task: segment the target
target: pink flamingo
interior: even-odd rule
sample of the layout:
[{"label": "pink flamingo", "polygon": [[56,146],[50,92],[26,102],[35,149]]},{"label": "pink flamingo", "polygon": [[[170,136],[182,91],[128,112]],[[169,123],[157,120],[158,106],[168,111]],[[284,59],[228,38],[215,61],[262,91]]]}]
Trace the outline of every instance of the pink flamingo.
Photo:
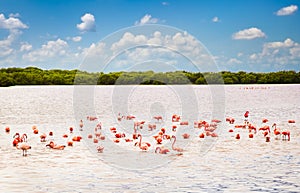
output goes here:
[{"label": "pink flamingo", "polygon": [[[140,138],[140,142],[138,144],[140,149],[144,151],[147,151],[149,149],[147,148],[151,146],[150,143],[144,142],[142,144],[142,135],[140,134],[138,134],[137,138],[141,137]],[[137,143],[136,144],[137,146]]]},{"label": "pink flamingo", "polygon": [[248,118],[249,115],[249,111],[246,111],[244,115],[245,118]]},{"label": "pink flamingo", "polygon": [[287,123],[295,123],[295,120],[291,119],[287,121],[289,122]]},{"label": "pink flamingo", "polygon": [[276,124],[275,122],[272,126],[272,129],[274,126],[274,135],[277,136],[279,135],[280,137],[281,133],[279,127],[278,129]]},{"label": "pink flamingo", "polygon": [[180,125],[188,125],[188,121],[182,121],[181,120]]},{"label": "pink flamingo", "polygon": [[42,142],[46,142],[46,137],[48,136],[44,133],[40,135],[40,141]]},{"label": "pink flamingo", "polygon": [[172,122],[180,122],[178,121],[182,118],[178,115],[174,114],[173,116],[172,114]]},{"label": "pink flamingo", "polygon": [[160,119],[162,122],[162,116],[154,116],[153,118],[157,120],[159,123]]},{"label": "pink flamingo", "polygon": [[157,147],[156,146],[155,153],[159,152],[158,153],[162,154],[166,154],[171,151],[168,150],[170,149],[165,148]]},{"label": "pink flamingo", "polygon": [[184,139],[188,139],[190,136],[191,135],[187,133],[183,133],[185,134],[182,134],[182,136]]},{"label": "pink flamingo", "polygon": [[155,129],[156,129],[156,124],[148,124],[149,131],[151,131]]},{"label": "pink flamingo", "polygon": [[132,115],[130,115],[126,116],[127,121],[128,120],[131,120],[135,118],[136,118],[136,117]]},{"label": "pink flamingo", "polygon": [[98,146],[97,149],[98,153],[103,153],[104,147],[102,146]]},{"label": "pink flamingo", "polygon": [[142,129],[145,122],[146,121],[137,121],[133,124],[135,125],[133,126],[138,128],[138,126],[141,130]]},{"label": "pink flamingo", "polygon": [[23,156],[27,156],[27,150],[32,148],[31,147],[31,146],[24,142],[20,143],[19,142],[16,146],[16,148],[22,150],[23,152]]},{"label": "pink flamingo", "polygon": [[81,129],[79,130],[82,130],[83,126],[83,121],[81,119],[79,125]]},{"label": "pink flamingo", "polygon": [[286,140],[290,141],[290,131],[286,130],[285,130],[281,132],[282,136],[282,140]]},{"label": "pink flamingo", "polygon": [[53,149],[63,150],[66,146],[64,145],[57,145],[53,143],[55,142],[51,141],[50,142],[50,143],[45,146],[48,147],[49,147]]},{"label": "pink flamingo", "polygon": [[175,141],[176,143],[176,136],[172,135],[172,138],[174,138],[174,140],[172,144],[172,149],[175,151],[179,152],[183,152],[183,149],[178,147],[174,147]]},{"label": "pink flamingo", "polygon": [[266,131],[270,132],[270,127],[267,125],[264,126],[258,129],[261,131]]},{"label": "pink flamingo", "polygon": [[235,119],[231,117],[227,117],[226,120],[228,122],[230,123],[228,124],[233,124],[235,121]]}]

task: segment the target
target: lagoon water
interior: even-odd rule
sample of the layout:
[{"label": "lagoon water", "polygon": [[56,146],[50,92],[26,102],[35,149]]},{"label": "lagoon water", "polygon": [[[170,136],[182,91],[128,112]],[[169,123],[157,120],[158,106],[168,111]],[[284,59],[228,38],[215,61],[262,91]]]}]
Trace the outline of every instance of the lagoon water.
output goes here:
[{"label": "lagoon water", "polygon": [[[170,86],[18,86],[0,89],[0,192],[217,192],[300,192],[300,187],[300,85],[248,85],[216,86]],[[258,127],[262,126],[261,118],[268,118],[270,127],[274,122],[282,129],[288,129],[291,133],[291,141],[276,140],[272,134],[268,144],[261,133],[256,134],[253,139],[248,139],[248,131],[244,129],[236,129],[225,121],[225,117],[234,117],[237,124],[243,124],[245,110],[250,111],[249,121]],[[129,137],[133,130],[133,121],[125,120],[117,121],[118,112],[124,115],[135,115],[137,120],[146,120],[145,128],[137,130],[144,135],[143,140],[153,143],[148,152],[143,152],[132,143],[121,142],[117,144],[113,142],[113,135],[108,128],[115,127]],[[177,136],[176,146],[182,147],[185,151],[180,155],[173,151],[166,155],[154,153],[155,144],[152,136],[156,134],[164,126],[169,134]],[[218,119],[222,121],[216,130],[217,138],[206,137],[202,140],[198,136],[202,131],[193,127],[193,121],[207,120]],[[74,142],[73,147],[66,147],[63,151],[50,149],[45,146],[48,142],[40,142],[39,135],[53,130],[53,137],[47,136],[47,141],[53,140],[58,144],[64,144],[75,135],[81,135],[84,139],[80,142]],[[22,156],[22,152],[12,146],[13,136],[16,132],[28,134],[28,143],[33,147],[28,152],[28,156]],[[95,145],[86,135],[94,132],[95,124],[102,122],[102,133],[107,137]],[[190,121],[188,126],[178,126],[177,132],[171,131],[171,114],[182,115],[182,121]],[[157,130],[149,131],[146,127],[148,123],[155,123],[152,117],[156,115],[163,115],[163,122],[157,123]],[[96,148],[97,144],[105,147],[104,153],[97,153]],[[32,131],[32,125],[36,125],[40,133],[36,136]],[[85,116],[97,116],[98,121],[88,121]],[[188,133],[192,136],[186,140],[181,137],[181,133]],[[83,131],[79,130],[79,119],[84,121]],[[171,142],[167,141],[163,145],[171,150]],[[241,140],[234,139],[236,132],[241,134]],[[69,127],[74,127],[74,134],[69,134]],[[9,134],[4,131],[7,125],[11,130]],[[297,123],[287,123],[291,118]],[[234,133],[227,132],[230,128],[234,129]],[[70,138],[62,137],[66,132]]]}]

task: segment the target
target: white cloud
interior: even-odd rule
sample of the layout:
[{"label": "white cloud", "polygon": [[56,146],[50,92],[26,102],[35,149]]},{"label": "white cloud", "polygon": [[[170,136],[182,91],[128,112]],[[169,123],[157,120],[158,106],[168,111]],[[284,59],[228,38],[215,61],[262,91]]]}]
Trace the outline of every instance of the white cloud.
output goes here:
[{"label": "white cloud", "polygon": [[0,14],[0,29],[16,30],[23,29],[27,29],[28,27],[28,26],[21,22],[18,18],[12,17],[7,18],[7,20],[4,15],[5,14]]},{"label": "white cloud", "polygon": [[136,20],[135,25],[141,25],[150,24],[154,24],[158,22],[159,20],[156,18],[151,18],[153,17],[149,14],[146,14],[145,16],[140,19],[140,21],[137,21]]},{"label": "white cloud", "polygon": [[162,5],[167,6],[171,3],[168,2],[162,2]]},{"label": "white cloud", "polygon": [[278,41],[265,43],[262,48],[262,52],[254,53],[249,56],[250,62],[254,64],[265,64],[271,68],[273,70],[281,70],[285,69],[285,66],[290,65],[299,65],[300,61],[300,44],[296,42],[289,38],[288,38],[283,41]]},{"label": "white cloud", "polygon": [[290,15],[297,11],[298,10],[298,6],[296,5],[289,5],[291,6],[284,7],[277,11],[276,14],[278,16],[283,16]]},{"label": "white cloud", "polygon": [[112,44],[111,49],[111,50],[115,52],[115,53],[120,51],[121,50],[125,49],[131,46],[133,46],[139,44],[146,44],[147,40],[146,36],[142,35],[138,35],[136,36],[133,34],[129,32],[126,32],[119,41]]},{"label": "white cloud", "polygon": [[89,54],[91,56],[97,56],[101,55],[105,53],[105,50],[106,44],[102,42],[100,42],[96,44],[94,43],[92,43],[88,48],[84,48],[82,54],[85,55]]},{"label": "white cloud", "polygon": [[3,57],[8,56],[14,53],[14,48],[12,48],[13,43],[15,42],[17,38],[22,32],[21,30],[23,29],[27,29],[29,27],[26,25],[20,20],[19,19],[14,17],[14,15],[10,14],[9,18],[7,18],[3,15],[5,14],[0,14],[0,29],[8,30],[9,31],[9,35],[5,38],[6,39],[0,40],[0,57]]},{"label": "white cloud", "polygon": [[25,51],[29,51],[32,50],[32,45],[26,42],[25,42],[21,44],[20,50],[21,52]]},{"label": "white cloud", "polygon": [[230,64],[240,64],[243,62],[235,58],[230,58],[232,59],[229,59],[227,63]]},{"label": "white cloud", "polygon": [[87,13],[81,17],[81,19],[82,23],[78,24],[77,23],[77,28],[81,31],[83,32],[96,31],[95,19],[93,15],[89,13]]},{"label": "white cloud", "polygon": [[260,30],[260,29],[253,27],[251,28],[250,28],[236,32],[237,33],[233,34],[232,38],[236,40],[239,40],[244,39],[249,40],[257,38],[261,38],[266,37],[265,33]]},{"label": "white cloud", "polygon": [[282,50],[286,50],[286,49],[299,46],[299,44],[294,42],[294,41],[289,38],[288,37],[285,41],[281,42],[277,41],[278,42],[273,42],[265,43],[263,46],[262,56],[263,55],[273,55],[277,53],[280,49]]},{"label": "white cloud", "polygon": [[212,22],[216,22],[214,23],[219,22],[220,22],[219,18],[215,16],[216,17],[212,18]]},{"label": "white cloud", "polygon": [[55,41],[49,41],[45,44],[39,49],[32,51],[24,55],[23,54],[23,59],[26,59],[32,62],[41,61],[45,61],[50,58],[60,57],[66,55],[67,51],[68,44],[64,40],[58,39]]},{"label": "white cloud", "polygon": [[80,42],[82,38],[81,36],[76,36],[72,38],[72,41],[76,42]]},{"label": "white cloud", "polygon": [[259,57],[258,56],[255,52],[253,55],[252,53],[249,57],[250,60],[255,60]]},{"label": "white cloud", "polygon": [[119,67],[123,67],[120,65],[139,64],[145,62],[143,61],[161,60],[166,64],[177,64],[178,69],[182,69],[185,65],[188,66],[192,61],[195,65],[189,68],[195,69],[200,65],[203,67],[207,65],[209,66],[213,63],[213,59],[196,39],[190,35],[186,32],[179,32],[172,34],[164,34],[159,31],[155,31],[149,35],[135,34],[131,32],[125,32],[123,36],[119,40],[115,42],[111,45],[110,49],[113,53],[118,59]]}]

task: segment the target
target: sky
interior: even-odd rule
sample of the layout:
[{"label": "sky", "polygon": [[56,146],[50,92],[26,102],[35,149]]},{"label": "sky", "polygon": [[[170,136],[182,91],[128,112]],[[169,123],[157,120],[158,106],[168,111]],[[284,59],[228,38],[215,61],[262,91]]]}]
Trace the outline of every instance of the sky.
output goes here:
[{"label": "sky", "polygon": [[291,70],[300,71],[300,27],[299,0],[213,0],[207,1],[199,0],[59,0],[0,0],[0,68],[33,66],[43,69],[80,69],[96,71],[117,71],[144,70],[167,71],[177,70],[196,71],[222,71],[271,72],[283,70]]}]

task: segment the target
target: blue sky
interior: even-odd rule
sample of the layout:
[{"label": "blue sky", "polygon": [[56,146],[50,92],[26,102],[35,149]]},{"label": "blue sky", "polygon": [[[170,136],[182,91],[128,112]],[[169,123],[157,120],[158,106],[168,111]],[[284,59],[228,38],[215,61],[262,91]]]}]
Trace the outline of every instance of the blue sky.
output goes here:
[{"label": "blue sky", "polygon": [[[232,0],[228,1],[216,0],[207,1],[189,0],[171,0],[167,1],[151,0],[76,0],[0,0],[0,68],[35,66],[44,69],[79,69],[89,65],[96,67],[92,70],[105,71],[138,70],[137,66],[144,66],[139,69],[158,69],[162,66],[169,66],[165,69],[196,71],[201,70],[212,70],[245,71],[264,72],[284,70],[300,70],[300,20],[299,7],[300,1],[280,0]],[[107,64],[105,68],[97,66],[96,61]],[[210,63],[214,63],[214,68],[206,68]],[[192,68],[189,62],[194,64],[198,68]],[[162,29],[158,25],[163,25]]]}]

